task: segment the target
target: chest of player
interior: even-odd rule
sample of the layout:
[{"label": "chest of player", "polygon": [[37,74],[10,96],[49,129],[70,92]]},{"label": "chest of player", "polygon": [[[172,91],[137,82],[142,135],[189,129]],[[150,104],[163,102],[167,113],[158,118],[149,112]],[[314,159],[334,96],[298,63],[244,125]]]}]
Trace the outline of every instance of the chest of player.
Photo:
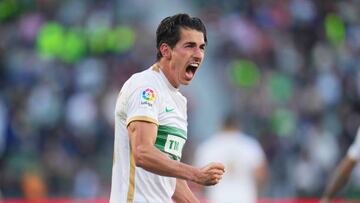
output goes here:
[{"label": "chest of player", "polygon": [[171,158],[179,161],[181,158],[184,145],[187,139],[187,122],[186,101],[183,97],[175,92],[171,92],[166,94],[162,95],[161,102],[159,106],[159,115],[158,119],[159,123],[158,132],[156,140],[155,145],[158,149],[167,154]]},{"label": "chest of player", "polygon": [[174,95],[174,92],[171,97],[170,94],[163,95],[165,96],[161,99],[162,101],[159,106],[159,115],[158,120],[160,125],[171,125],[185,130],[187,127],[187,121],[186,102],[180,96]]}]

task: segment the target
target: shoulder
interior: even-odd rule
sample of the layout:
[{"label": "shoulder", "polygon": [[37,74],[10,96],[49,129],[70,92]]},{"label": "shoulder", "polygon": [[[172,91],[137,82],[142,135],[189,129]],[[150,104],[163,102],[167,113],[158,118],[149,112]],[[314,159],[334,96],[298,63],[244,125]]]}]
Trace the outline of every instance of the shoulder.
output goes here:
[{"label": "shoulder", "polygon": [[239,133],[239,134],[238,138],[242,140],[241,141],[248,150],[255,151],[262,151],[262,149],[261,145],[259,141],[253,137],[247,134],[243,133]]},{"label": "shoulder", "polygon": [[356,139],[360,139],[360,125],[357,130]]},{"label": "shoulder", "polygon": [[130,78],[133,82],[135,84],[141,86],[148,84],[157,84],[157,82],[159,79],[159,73],[155,72],[157,71],[152,70],[152,68],[149,68],[141,72],[137,73],[136,73]]},{"label": "shoulder", "polygon": [[154,71],[151,67],[143,71],[133,74],[125,83],[123,87],[124,90],[131,92],[133,92],[139,89],[140,88],[146,89],[150,89],[154,91],[160,89],[158,72]]},{"label": "shoulder", "polygon": [[349,157],[350,156],[353,159],[358,160],[356,161],[360,160],[360,126],[357,131],[357,133],[355,139],[349,148],[347,153]]},{"label": "shoulder", "polygon": [[352,144],[351,146],[355,146],[359,148],[360,148],[360,126],[357,131],[355,139]]}]

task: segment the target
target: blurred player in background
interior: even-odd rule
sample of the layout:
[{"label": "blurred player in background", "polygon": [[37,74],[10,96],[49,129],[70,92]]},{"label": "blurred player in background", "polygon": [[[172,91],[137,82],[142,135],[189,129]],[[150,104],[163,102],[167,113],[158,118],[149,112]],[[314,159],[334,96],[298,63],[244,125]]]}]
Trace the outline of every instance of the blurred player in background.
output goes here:
[{"label": "blurred player in background", "polygon": [[350,176],[352,171],[357,163],[360,159],[360,126],[357,131],[357,134],[354,143],[352,144],[348,150],[347,154],[340,163],[335,172],[335,173],[329,182],[326,188],[320,203],[330,203],[332,198],[333,198],[338,191],[346,184]]},{"label": "blurred player in background", "polygon": [[207,40],[205,27],[200,19],[191,17],[186,14],[179,14],[163,19],[157,29],[156,35],[157,39],[157,62],[146,70],[133,75],[123,86],[118,96],[115,113],[115,140],[111,195],[110,203],[128,202],[143,203],[172,203],[172,198],[177,202],[199,202],[186,184],[186,180],[195,182],[202,185],[216,185],[222,177],[224,172],[224,166],[219,163],[210,163],[200,169],[180,162],[183,147],[187,138],[187,114],[186,99],[179,91],[179,86],[189,84],[203,61]]},{"label": "blurred player in background", "polygon": [[239,131],[238,123],[235,116],[228,116],[224,122],[222,131],[200,145],[197,150],[194,163],[202,165],[210,160],[212,160],[224,163],[227,170],[220,184],[215,187],[206,188],[205,194],[210,203],[233,203],[237,202],[252,203],[256,203],[259,189],[264,185],[267,179],[267,163],[264,152],[257,140]]}]

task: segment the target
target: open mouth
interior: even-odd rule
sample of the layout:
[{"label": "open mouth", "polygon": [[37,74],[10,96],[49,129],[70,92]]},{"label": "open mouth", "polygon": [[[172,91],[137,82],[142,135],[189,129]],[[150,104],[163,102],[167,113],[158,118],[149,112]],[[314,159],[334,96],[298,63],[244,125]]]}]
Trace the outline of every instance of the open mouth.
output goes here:
[{"label": "open mouth", "polygon": [[193,79],[191,78],[193,78],[196,71],[199,66],[199,64],[197,63],[193,63],[189,64],[186,68],[186,73],[185,75],[187,80],[189,80],[189,81]]},{"label": "open mouth", "polygon": [[199,64],[197,63],[192,63],[188,65],[186,69],[187,76],[192,77],[193,77],[195,73],[199,66]]}]

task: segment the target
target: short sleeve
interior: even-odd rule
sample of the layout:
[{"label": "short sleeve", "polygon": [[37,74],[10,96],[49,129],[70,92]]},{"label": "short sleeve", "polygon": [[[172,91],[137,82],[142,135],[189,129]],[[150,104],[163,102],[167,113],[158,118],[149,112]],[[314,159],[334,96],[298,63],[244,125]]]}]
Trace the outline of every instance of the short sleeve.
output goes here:
[{"label": "short sleeve", "polygon": [[132,121],[145,121],[153,123],[159,125],[158,119],[159,109],[160,98],[158,93],[158,89],[156,89],[152,87],[139,87],[133,92],[129,95],[127,103],[127,120],[126,122],[128,126]]},{"label": "short sleeve", "polygon": [[356,160],[360,160],[360,128],[359,126],[355,140],[353,143],[350,147],[348,151],[348,156],[353,159]]}]

